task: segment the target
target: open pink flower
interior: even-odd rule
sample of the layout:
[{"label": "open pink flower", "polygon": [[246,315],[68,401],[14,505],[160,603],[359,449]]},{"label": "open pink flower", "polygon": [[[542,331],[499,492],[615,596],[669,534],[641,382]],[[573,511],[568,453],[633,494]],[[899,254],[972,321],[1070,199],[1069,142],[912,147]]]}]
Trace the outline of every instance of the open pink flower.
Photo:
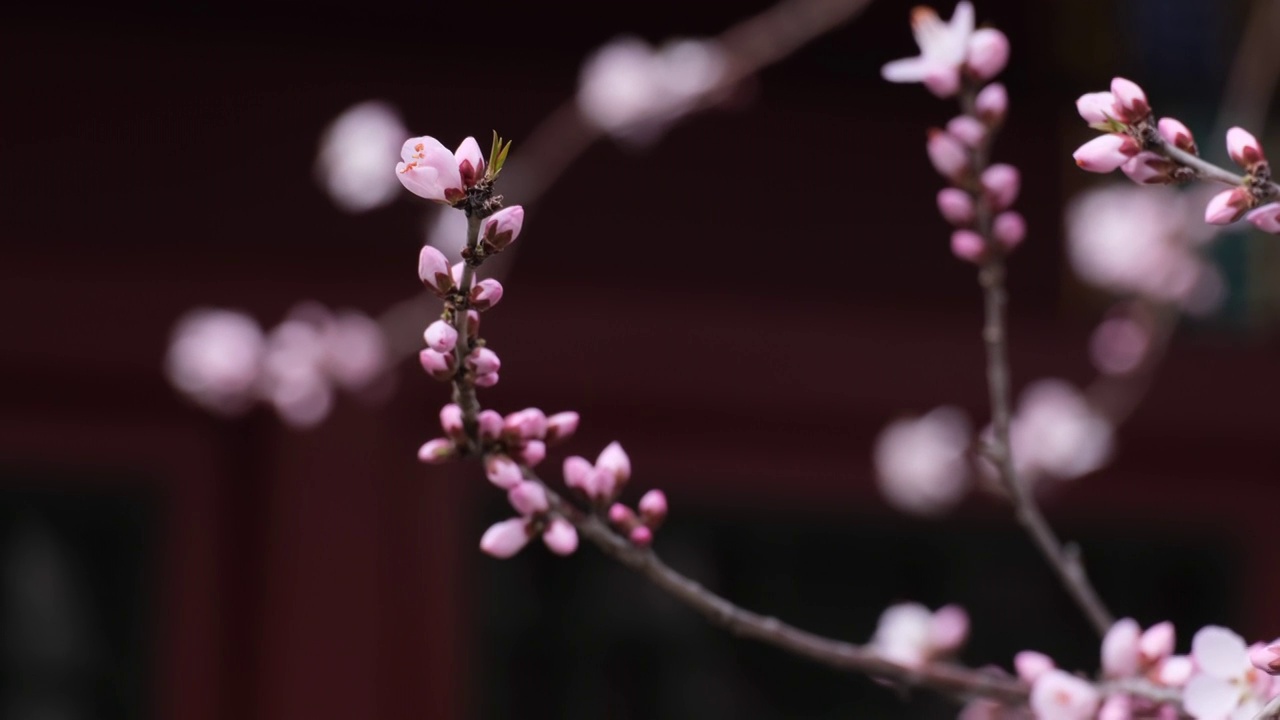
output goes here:
[{"label": "open pink flower", "polygon": [[1271,694],[1272,678],[1256,669],[1250,662],[1248,647],[1240,636],[1227,628],[1216,626],[1207,626],[1198,631],[1193,639],[1191,656],[1198,671],[1188,682],[1184,691],[1184,710],[1198,720],[1230,720],[1255,717]]},{"label": "open pink flower", "polygon": [[397,164],[396,171],[401,182],[409,191],[426,199],[448,204],[455,202],[465,195],[465,187],[456,156],[432,136],[409,138],[404,144],[401,151],[402,162]]},{"label": "open pink flower", "polygon": [[[933,8],[920,6],[913,9],[911,19],[913,33],[920,50],[919,56],[892,61],[882,67],[882,76],[890,82],[901,83],[921,82],[938,97],[945,98],[955,95],[960,86],[960,71],[969,53],[970,39],[974,32],[974,9],[970,2],[963,0],[957,4],[950,22],[944,22]],[[998,65],[997,58],[990,57],[998,47],[979,51],[984,69],[990,69]]]}]

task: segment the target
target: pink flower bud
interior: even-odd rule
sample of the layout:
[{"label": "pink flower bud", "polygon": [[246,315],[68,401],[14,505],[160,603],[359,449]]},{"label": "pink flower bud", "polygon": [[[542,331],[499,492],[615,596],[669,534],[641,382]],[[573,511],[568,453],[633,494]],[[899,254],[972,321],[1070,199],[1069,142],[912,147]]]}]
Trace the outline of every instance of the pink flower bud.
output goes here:
[{"label": "pink flower bud", "polygon": [[637,521],[636,517],[630,508],[620,503],[615,503],[609,508],[608,515],[609,521],[616,526],[624,527],[633,526]]},{"label": "pink flower bud", "polygon": [[981,120],[989,126],[993,127],[1002,123],[1007,113],[1008,105],[1008,98],[1007,91],[1004,85],[1000,83],[993,83],[980,90],[975,99],[975,110]]},{"label": "pink flower bud", "polygon": [[456,329],[450,324],[443,320],[436,320],[424,331],[424,338],[429,348],[440,353],[449,353],[454,349],[458,336]]},{"label": "pink flower bud", "polygon": [[1280,644],[1267,645],[1260,643],[1252,646],[1249,651],[1250,662],[1257,668],[1271,675],[1280,675]]},{"label": "pink flower bud", "polygon": [[572,456],[565,459],[563,466],[563,474],[565,485],[571,488],[577,488],[589,497],[595,498],[597,490],[596,468],[587,460],[579,456]]},{"label": "pink flower bud", "polygon": [[653,529],[658,528],[665,519],[668,511],[667,499],[662,491],[657,489],[651,489],[643,495],[638,505],[641,518],[645,525]]},{"label": "pink flower bud", "polygon": [[546,512],[549,507],[548,498],[544,487],[538,483],[530,481],[521,481],[509,490],[508,497],[510,504],[520,515],[527,517]]},{"label": "pink flower bud", "polygon": [[1181,687],[1187,683],[1196,670],[1195,663],[1190,656],[1180,655],[1174,655],[1167,658],[1159,664],[1154,677],[1160,684],[1171,687]]},{"label": "pink flower bud", "polygon": [[1127,123],[1132,123],[1147,117],[1151,112],[1145,93],[1137,84],[1124,78],[1115,77],[1111,84],[1111,91],[1116,100],[1116,107],[1120,115],[1117,119]]},{"label": "pink flower bud", "polygon": [[406,189],[426,199],[450,204],[462,198],[465,194],[463,183],[455,156],[436,139],[428,136],[407,139],[401,150],[402,161],[396,165],[397,176]]},{"label": "pink flower bud", "polygon": [[460,177],[465,187],[469,188],[473,186],[485,175],[486,163],[483,152],[474,137],[467,137],[453,154],[458,167]]},{"label": "pink flower bud", "polygon": [[472,351],[466,358],[467,365],[478,375],[484,375],[498,372],[501,366],[501,362],[498,356],[493,351],[486,347],[480,347]]},{"label": "pink flower bud", "polygon": [[1221,192],[1211,198],[1206,208],[1205,221],[1210,224],[1223,225],[1229,224],[1237,220],[1252,205],[1252,197],[1246,189],[1239,187]]},{"label": "pink flower bud", "polygon": [[545,433],[545,441],[550,444],[562,442],[570,437],[576,432],[579,422],[579,414],[572,411],[566,411],[547,417],[547,425]]},{"label": "pink flower bud", "polygon": [[487,554],[500,559],[510,558],[520,551],[527,543],[529,539],[526,520],[522,518],[512,518],[492,525],[484,534],[480,543],[480,549]]},{"label": "pink flower bud", "polygon": [[504,420],[504,431],[509,435],[523,440],[534,439],[543,439],[547,433],[548,419],[540,409],[531,407],[508,415]]},{"label": "pink flower bud", "polygon": [[478,339],[479,334],[481,314],[476,310],[470,308],[467,312],[468,323],[467,324],[467,335],[472,340]]},{"label": "pink flower bud", "polygon": [[973,201],[968,193],[957,188],[945,188],[937,194],[937,203],[940,214],[953,226],[966,226],[971,224],[975,217],[975,210]]},{"label": "pink flower bud", "polygon": [[1119,112],[1116,97],[1110,92],[1095,92],[1085,94],[1079,97],[1076,102],[1077,111],[1084,120],[1091,125],[1106,125],[1108,121],[1118,119]]},{"label": "pink flower bud", "polygon": [[501,251],[517,238],[521,230],[525,213],[521,206],[516,205],[500,210],[483,220],[480,232],[480,238],[495,252]]},{"label": "pink flower bud", "polygon": [[1242,167],[1251,171],[1259,162],[1265,162],[1265,157],[1258,141],[1251,133],[1239,127],[1233,127],[1228,130],[1226,138],[1228,151],[1232,160]]},{"label": "pink flower bud", "polygon": [[1160,135],[1165,141],[1178,148],[1194,155],[1198,155],[1198,150],[1191,131],[1181,122],[1173,118],[1167,117],[1160,119],[1157,126]]},{"label": "pink flower bud", "polygon": [[1034,682],[1029,703],[1035,717],[1045,720],[1093,720],[1101,699],[1098,691],[1091,683],[1061,670],[1054,669],[1044,673]]},{"label": "pink flower bud", "polygon": [[1170,184],[1176,181],[1175,172],[1180,165],[1154,152],[1142,151],[1122,165],[1121,169],[1128,178],[1137,184],[1150,185]]},{"label": "pink flower bud", "polygon": [[1117,169],[1140,151],[1138,144],[1128,135],[1111,133],[1098,136],[1081,146],[1073,155],[1078,166],[1087,171],[1101,173],[1107,173]]},{"label": "pink flower bud", "polygon": [[1009,164],[999,163],[991,166],[984,171],[981,177],[981,184],[992,200],[993,209],[997,211],[1004,210],[1010,207],[1017,198],[1020,188],[1020,174],[1017,168]]},{"label": "pink flower bud", "polygon": [[464,434],[463,415],[460,407],[457,404],[451,403],[444,406],[440,412],[440,420],[442,428],[447,436],[455,440],[463,438]]},{"label": "pink flower bud", "polygon": [[455,373],[455,360],[453,354],[443,354],[431,349],[424,349],[419,353],[420,362],[425,371],[433,378],[440,381],[447,381],[452,379]]},{"label": "pink flower bud", "polygon": [[643,525],[638,525],[630,530],[628,535],[631,543],[639,547],[647,547],[652,544],[653,538],[653,533],[651,529]]},{"label": "pink flower bud", "polygon": [[1138,673],[1140,628],[1136,621],[1131,618],[1124,618],[1114,623],[1103,638],[1101,649],[1101,665],[1104,676],[1113,679],[1131,677]]},{"label": "pink flower bud", "polygon": [[546,447],[545,443],[539,440],[530,440],[524,444],[518,453],[521,460],[528,466],[532,467],[541,463],[546,458]]},{"label": "pink flower bud", "polygon": [[565,519],[556,516],[549,524],[543,536],[544,543],[553,553],[563,556],[571,555],[578,547],[578,536],[575,528]]},{"label": "pink flower bud", "polygon": [[1275,234],[1280,234],[1280,203],[1272,202],[1249,212],[1246,216],[1247,220],[1264,232]]},{"label": "pink flower bud", "polygon": [[466,265],[466,261],[459,261],[459,262],[450,267],[450,275],[453,282],[456,287],[461,288],[462,283],[462,279]]},{"label": "pink flower bud", "polygon": [[1147,666],[1153,665],[1163,660],[1171,655],[1174,649],[1175,641],[1175,628],[1171,622],[1165,621],[1152,626],[1142,633],[1139,643],[1139,649],[1142,663]]},{"label": "pink flower bud", "polygon": [[993,222],[992,231],[994,236],[1006,252],[1013,250],[1026,236],[1026,225],[1023,216],[1015,211],[1008,211],[997,215]]},{"label": "pink flower bud", "polygon": [[631,467],[629,458],[618,442],[612,442],[598,456],[595,467],[599,476],[599,487],[602,497],[612,498],[628,481],[631,475]]},{"label": "pink flower bud", "polygon": [[501,415],[495,411],[491,410],[483,410],[478,414],[479,435],[481,440],[488,441],[496,440],[499,436],[503,427],[503,419]]},{"label": "pink flower bud", "polygon": [[503,288],[499,281],[490,278],[479,281],[472,289],[470,295],[471,306],[480,311],[485,311],[496,305],[501,300],[503,293]]},{"label": "pink flower bud", "polygon": [[1026,682],[1033,683],[1043,674],[1057,667],[1051,658],[1041,653],[1033,651],[1021,651],[1014,656],[1014,667],[1019,678]]},{"label": "pink flower bud", "polygon": [[928,133],[927,150],[929,158],[935,169],[944,177],[950,179],[957,178],[969,168],[969,156],[968,151],[963,144],[954,136],[942,130],[932,129]]},{"label": "pink flower bud", "polygon": [[981,235],[971,230],[963,229],[952,232],[951,241],[951,247],[953,254],[958,258],[970,262],[977,263],[981,261],[986,249],[985,242]]},{"label": "pink flower bud", "polygon": [[523,481],[523,474],[518,464],[506,455],[494,453],[486,456],[484,464],[487,478],[497,487],[505,489],[512,489]]},{"label": "pink flower bud", "polygon": [[929,627],[930,644],[935,652],[939,654],[951,654],[961,647],[967,638],[969,630],[969,619],[965,610],[957,605],[946,605],[934,612]]},{"label": "pink flower bud", "polygon": [[987,134],[987,126],[977,118],[966,115],[960,115],[949,120],[946,127],[946,132],[952,135],[971,148],[977,147]]},{"label": "pink flower bud", "polygon": [[496,386],[500,379],[499,373],[495,372],[476,374],[473,380],[473,384],[477,387],[482,388],[490,388]]},{"label": "pink flower bud", "polygon": [[1010,50],[1008,38],[1001,31],[991,28],[983,28],[976,31],[969,37],[965,64],[971,74],[979,80],[984,81],[992,79],[1004,69],[1008,61]]},{"label": "pink flower bud", "polygon": [[1132,712],[1132,703],[1129,696],[1121,694],[1117,694],[1109,697],[1105,701],[1096,716],[1097,720],[1129,720],[1133,717]]},{"label": "pink flower bud", "polygon": [[438,296],[444,297],[454,286],[447,259],[440,251],[429,245],[421,247],[418,270],[421,281]]},{"label": "pink flower bud", "polygon": [[429,441],[420,447],[417,458],[422,462],[430,464],[438,464],[451,459],[456,455],[456,448],[453,442],[446,438],[437,438]]}]

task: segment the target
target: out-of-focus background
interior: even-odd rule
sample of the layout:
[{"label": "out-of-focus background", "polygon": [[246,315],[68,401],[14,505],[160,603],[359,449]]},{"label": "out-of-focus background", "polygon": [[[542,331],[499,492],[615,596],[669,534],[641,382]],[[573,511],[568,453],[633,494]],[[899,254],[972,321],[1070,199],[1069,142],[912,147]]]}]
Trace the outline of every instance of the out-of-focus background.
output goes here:
[{"label": "out-of-focus background", "polygon": [[[515,141],[513,159],[546,116],[572,98],[584,56],[619,35],[702,38],[769,6],[763,0],[439,3],[394,1],[95,3],[8,3],[0,14],[0,198],[3,405],[0,409],[0,716],[8,718],[398,718],[947,717],[951,706],[926,694],[909,696],[726,636],[587,546],[567,561],[534,546],[507,562],[477,552],[479,534],[510,510],[473,465],[426,467],[415,457],[448,393],[407,359],[363,394],[337,394],[311,428],[295,428],[262,403],[231,417],[209,414],[170,386],[165,361],[174,326],[194,307],[231,307],[272,328],[303,298],[377,317],[420,289],[413,266],[431,225],[425,204],[401,190],[387,205],[355,213],[316,178],[322,133],[348,107],[381,100],[411,132],[456,142],[496,130]],[[590,455],[619,438],[636,467],[629,500],[651,485],[665,488],[674,510],[656,545],[673,565],[745,606],[836,637],[865,641],[887,603],[965,604],[976,635],[961,659],[1005,665],[1020,648],[1046,650],[1070,667],[1095,668],[1097,642],[999,502],[975,493],[939,518],[902,514],[881,499],[871,456],[882,429],[895,418],[955,405],[979,428],[987,422],[975,270],[951,257],[922,140],[954,111],[921,89],[881,81],[882,63],[916,53],[907,23],[912,2],[876,0],[860,15],[645,146],[598,141],[531,206],[500,306],[484,317],[484,333],[503,360],[502,383],[481,398],[496,409],[580,410],[580,434],[547,462],[553,477],[564,453]],[[1181,651],[1201,624],[1226,623],[1253,640],[1280,634],[1272,534],[1280,475],[1280,241],[1236,231],[1206,249],[1213,296],[1184,318],[1137,411],[1115,430],[1110,464],[1073,481],[1051,481],[1040,494],[1063,535],[1079,542],[1100,591],[1118,614],[1179,623]],[[1076,170],[1070,150],[1091,136],[1071,103],[1119,73],[1141,82],[1157,107],[1193,127],[1208,158],[1226,162],[1217,113],[1252,3],[1154,0],[1096,3],[983,0],[977,14],[1011,37],[1010,116],[995,157],[1020,166],[1029,237],[1011,260],[1012,357],[1016,387],[1050,376],[1084,387],[1097,373],[1089,339],[1118,298],[1079,279],[1067,257],[1063,213],[1077,193],[1113,181]],[[417,349],[422,325],[407,324],[387,344]],[[421,297],[415,311],[429,318],[437,301]],[[1266,71],[1253,95],[1272,98]]]}]

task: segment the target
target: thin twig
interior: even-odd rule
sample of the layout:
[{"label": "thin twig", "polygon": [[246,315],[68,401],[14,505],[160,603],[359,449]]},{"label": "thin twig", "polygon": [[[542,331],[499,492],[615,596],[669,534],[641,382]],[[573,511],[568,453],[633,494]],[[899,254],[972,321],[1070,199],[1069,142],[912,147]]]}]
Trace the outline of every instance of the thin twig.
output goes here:
[{"label": "thin twig", "polygon": [[[480,409],[474,386],[466,370],[466,359],[472,349],[469,337],[468,316],[469,298],[475,275],[475,269],[470,262],[465,262],[459,284],[459,291],[462,301],[454,311],[453,323],[458,335],[454,351],[456,372],[453,382],[453,401],[461,408],[464,428],[468,437],[474,436]],[[479,230],[482,219],[478,213],[468,214],[467,258],[473,256],[478,244]],[[472,449],[479,448],[478,442]]]},{"label": "thin twig", "polygon": [[1280,696],[1277,696],[1268,702],[1260,712],[1255,716],[1255,720],[1275,720],[1280,719]]}]

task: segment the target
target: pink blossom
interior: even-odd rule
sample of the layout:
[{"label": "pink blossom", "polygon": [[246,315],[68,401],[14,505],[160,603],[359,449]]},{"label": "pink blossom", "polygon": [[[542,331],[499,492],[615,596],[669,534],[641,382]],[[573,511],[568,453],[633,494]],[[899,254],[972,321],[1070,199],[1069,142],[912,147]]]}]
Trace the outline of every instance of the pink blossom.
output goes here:
[{"label": "pink blossom", "polygon": [[626,506],[620,503],[615,503],[609,507],[608,515],[609,520],[613,525],[624,526],[633,525],[638,522],[634,513]]},{"label": "pink blossom", "polygon": [[561,442],[569,438],[576,432],[579,422],[579,414],[572,411],[565,411],[548,417],[545,432],[545,440],[548,444]]},{"label": "pink blossom", "polygon": [[453,289],[455,283],[447,260],[441,252],[430,245],[421,247],[418,269],[419,276],[423,283],[437,295],[443,297]]},{"label": "pink blossom", "polygon": [[1257,672],[1251,664],[1247,647],[1241,637],[1225,627],[1207,626],[1197,632],[1192,641],[1192,657],[1198,670],[1187,683],[1183,694],[1184,710],[1198,720],[1222,720],[1239,717],[1252,718],[1260,711],[1270,688],[1270,677]]},{"label": "pink blossom", "polygon": [[1209,201],[1205,211],[1205,222],[1217,225],[1225,225],[1234,222],[1251,207],[1253,200],[1248,190],[1242,187],[1222,191],[1217,194]]},{"label": "pink blossom", "polygon": [[460,177],[464,186],[468,188],[473,186],[484,177],[486,170],[486,161],[483,153],[475,138],[468,136],[460,145],[453,155],[458,167]]},{"label": "pink blossom", "polygon": [[541,409],[531,407],[520,411],[509,414],[503,421],[504,433],[521,440],[542,439],[546,436],[548,427],[548,419]]},{"label": "pink blossom", "polygon": [[1136,83],[1120,77],[1114,77],[1111,86],[1111,92],[1115,98],[1118,114],[1117,119],[1127,123],[1132,123],[1145,118],[1152,113],[1144,91]]},{"label": "pink blossom", "polygon": [[265,338],[260,326],[249,316],[238,312],[223,310],[201,309],[189,312],[178,321],[172,335],[165,360],[166,373],[171,383],[181,392],[203,407],[220,413],[233,414],[245,410],[253,400],[255,388],[258,382],[265,351]]},{"label": "pink blossom", "polygon": [[464,430],[463,415],[460,406],[455,403],[449,403],[442,407],[440,414],[440,420],[442,428],[447,436],[452,439],[457,440],[464,438]]},{"label": "pink blossom", "polygon": [[1106,375],[1125,375],[1137,369],[1145,357],[1151,341],[1151,334],[1144,325],[1136,320],[1126,317],[1116,317],[1103,321],[1094,331],[1090,340],[1090,356],[1096,368]]},{"label": "pink blossom", "polygon": [[1020,188],[1020,174],[1017,168],[1011,165],[1003,163],[998,163],[986,168],[981,177],[981,184],[992,200],[993,206],[996,211],[1004,210],[1010,207],[1016,201]]},{"label": "pink blossom", "polygon": [[489,441],[496,440],[499,436],[503,428],[504,420],[502,416],[494,410],[487,409],[481,411],[477,417],[479,428],[479,435],[481,440]]},{"label": "pink blossom", "polygon": [[1026,236],[1026,224],[1022,215],[1015,211],[1008,211],[998,214],[993,222],[992,234],[1006,251],[1012,251]]},{"label": "pink blossom", "polygon": [[495,352],[486,347],[479,347],[472,351],[466,358],[467,365],[478,375],[483,375],[497,373],[501,367],[501,363],[500,359]]},{"label": "pink blossom", "polygon": [[422,462],[430,464],[437,464],[453,458],[456,454],[456,448],[452,440],[445,438],[437,438],[429,441],[420,447],[417,458]]},{"label": "pink blossom", "polygon": [[544,543],[552,552],[562,556],[571,555],[578,547],[578,536],[575,528],[565,519],[557,517],[552,519],[543,535]]},{"label": "pink blossom", "polygon": [[1142,151],[1122,165],[1121,169],[1128,178],[1139,185],[1161,185],[1173,183],[1176,179],[1175,172],[1178,168],[1178,164],[1156,153],[1148,151]]},{"label": "pink blossom", "polygon": [[665,494],[660,489],[651,489],[643,495],[638,505],[641,518],[645,525],[653,529],[659,527],[665,519],[668,512],[668,504]]},{"label": "pink blossom", "polygon": [[946,132],[952,135],[971,148],[977,147],[983,140],[987,133],[987,127],[980,119],[967,115],[961,115],[951,119],[946,126]]},{"label": "pink blossom", "polygon": [[1131,698],[1128,695],[1119,694],[1108,697],[1102,705],[1097,715],[1097,720],[1130,720],[1133,715]]},{"label": "pink blossom", "polygon": [[523,474],[518,464],[508,456],[501,454],[495,453],[485,456],[485,469],[487,478],[497,487],[507,489],[513,488],[523,480]]},{"label": "pink blossom", "polygon": [[424,339],[430,349],[440,353],[449,353],[454,349],[458,336],[456,329],[449,323],[442,320],[436,320],[424,331]]},{"label": "pink blossom", "polygon": [[331,379],[326,368],[326,349],[324,339],[324,327],[331,319],[327,309],[316,304],[306,303],[294,308],[288,318],[268,334],[262,366],[261,390],[287,424],[299,427],[311,427],[322,421],[332,407],[333,391]]},{"label": "pink blossom", "polygon": [[963,227],[969,225],[974,221],[975,215],[974,203],[970,195],[966,192],[957,188],[948,187],[940,190],[937,196],[937,202],[940,214],[952,225]]},{"label": "pink blossom", "polygon": [[1041,674],[1032,686],[1030,705],[1037,720],[1092,720],[1101,700],[1099,693],[1089,682],[1058,669],[1054,669]]},{"label": "pink blossom", "polygon": [[1165,621],[1153,625],[1143,632],[1139,642],[1139,651],[1142,664],[1148,666],[1158,663],[1171,656],[1175,643],[1175,628],[1171,622]]},{"label": "pink blossom", "polygon": [[456,156],[432,136],[423,136],[407,139],[401,150],[402,161],[396,165],[397,176],[406,189],[426,199],[448,204],[455,202],[464,196],[465,191]]},{"label": "pink blossom", "polygon": [[994,28],[982,28],[973,33],[969,39],[965,64],[970,73],[979,80],[984,81],[992,79],[1004,69],[1007,64],[1010,52],[1010,43],[1004,33]]},{"label": "pink blossom", "polygon": [[981,262],[986,250],[986,243],[982,236],[976,232],[966,229],[960,229],[951,234],[951,249],[954,255],[959,259],[975,263]]},{"label": "pink blossom", "polygon": [[425,371],[434,379],[442,381],[447,381],[452,379],[455,373],[455,357],[451,354],[444,354],[428,348],[419,352],[420,363]]},{"label": "pink blossom", "polygon": [[942,130],[932,129],[928,134],[926,149],[930,160],[936,170],[944,177],[950,179],[955,179],[967,170],[969,166],[969,152],[962,142],[954,136]]},{"label": "pink blossom", "polygon": [[1078,166],[1089,172],[1106,173],[1116,170],[1138,153],[1140,149],[1136,141],[1127,135],[1116,133],[1109,133],[1094,138],[1077,149],[1073,156]]},{"label": "pink blossom", "polygon": [[563,466],[563,473],[565,485],[571,488],[577,488],[589,497],[596,498],[599,494],[599,485],[594,465],[584,458],[579,456],[572,456],[565,459]]},{"label": "pink blossom", "polygon": [[545,512],[550,508],[545,488],[539,483],[531,481],[521,481],[508,491],[508,499],[513,508],[522,516],[528,517]]},{"label": "pink blossom", "polygon": [[1021,651],[1014,656],[1014,666],[1019,678],[1029,683],[1034,683],[1039,677],[1056,668],[1054,661],[1045,654],[1034,651]]},{"label": "pink blossom", "polygon": [[1105,125],[1110,121],[1118,118],[1120,112],[1117,106],[1116,97],[1110,92],[1095,92],[1085,94],[1079,97],[1076,102],[1077,111],[1084,120],[1091,125]]},{"label": "pink blossom", "polygon": [[1124,618],[1114,623],[1103,638],[1101,649],[1102,673],[1107,677],[1112,679],[1130,677],[1136,674],[1139,668],[1139,642],[1141,635],[1141,629],[1137,622],[1131,618]]},{"label": "pink blossom", "polygon": [[470,291],[470,301],[473,307],[480,311],[485,311],[498,304],[503,295],[503,287],[497,279],[488,278],[478,282]]},{"label": "pink blossom", "polygon": [[633,544],[642,547],[648,547],[652,542],[654,537],[652,529],[644,525],[639,525],[629,530],[628,537],[629,541]]},{"label": "pink blossom", "polygon": [[522,227],[524,216],[524,211],[521,205],[515,205],[500,210],[482,221],[480,232],[480,239],[496,252],[503,250],[518,237]]},{"label": "pink blossom", "polygon": [[966,611],[958,605],[950,604],[942,607],[935,611],[930,625],[930,644],[936,654],[949,655],[959,650],[967,639],[969,631],[969,618]]},{"label": "pink blossom", "polygon": [[538,465],[546,458],[546,446],[544,442],[540,440],[529,440],[522,445],[518,452],[519,458],[527,465],[531,467]]},{"label": "pink blossom", "polygon": [[629,481],[631,474],[631,464],[628,456],[619,443],[615,441],[609,444],[598,456],[595,467],[600,479],[600,490],[606,495],[610,497],[621,491],[622,487]]},{"label": "pink blossom", "polygon": [[870,643],[871,648],[886,660],[909,667],[918,667],[957,650],[967,636],[969,619],[962,609],[956,606],[947,606],[936,613],[917,603],[901,603],[889,607],[882,614]]},{"label": "pink blossom", "polygon": [[995,126],[1002,123],[1007,113],[1008,105],[1008,98],[1007,91],[1004,85],[1000,83],[992,83],[980,90],[975,99],[975,109],[980,119],[989,126]]},{"label": "pink blossom", "polygon": [[495,372],[491,372],[489,373],[477,374],[474,379],[473,382],[476,387],[483,388],[489,388],[494,386],[500,381],[499,373]]},{"label": "pink blossom", "polygon": [[[920,50],[920,56],[896,60],[882,67],[882,76],[890,82],[903,83],[921,82],[938,97],[946,98],[956,94],[960,85],[960,69],[965,61],[974,27],[974,8],[967,0],[963,0],[957,5],[950,22],[943,22],[933,9],[921,6],[913,9],[911,19],[913,33]],[[989,47],[983,54],[989,54]]]},{"label": "pink blossom", "polygon": [[523,518],[517,517],[502,521],[491,526],[484,534],[480,543],[480,549],[487,554],[500,559],[510,558],[520,551],[527,543],[529,539],[528,522]]},{"label": "pink blossom", "polygon": [[927,516],[936,516],[954,508],[968,489],[969,472],[965,454],[970,443],[971,431],[968,420],[963,411],[953,407],[940,407],[919,418],[897,420],[886,427],[876,439],[873,457],[878,486],[886,501],[897,510]]},{"label": "pink blossom", "polygon": [[1280,643],[1268,644],[1260,643],[1250,647],[1249,658],[1253,666],[1271,675],[1280,675]]},{"label": "pink blossom", "polygon": [[1191,131],[1180,121],[1170,117],[1160,119],[1157,125],[1158,132],[1165,141],[1178,148],[1194,155],[1199,153]]},{"label": "pink blossom", "polygon": [[1274,234],[1280,234],[1280,202],[1273,202],[1250,211],[1245,218],[1262,231]]},{"label": "pink blossom", "polygon": [[1194,661],[1187,655],[1171,655],[1158,663],[1153,674],[1154,679],[1160,684],[1170,687],[1181,687],[1185,685],[1196,670]]},{"label": "pink blossom", "polygon": [[1240,127],[1233,127],[1228,130],[1226,137],[1228,151],[1232,160],[1242,167],[1252,172],[1256,165],[1266,161],[1260,144],[1252,134]]},{"label": "pink blossom", "polygon": [[1020,477],[1029,480],[1044,475],[1061,479],[1072,479],[1097,470],[1109,459],[1113,444],[1113,427],[1107,419],[1091,407],[1082,394],[1067,382],[1053,378],[1031,382],[1022,393],[1009,431],[1016,468]]},{"label": "pink blossom", "polygon": [[316,178],[339,208],[350,213],[364,212],[385,205],[395,198],[401,186],[385,169],[395,160],[397,150],[407,133],[395,108],[382,101],[366,101],[344,110],[323,132],[315,166]]},{"label": "pink blossom", "polygon": [[321,341],[323,348],[323,369],[330,379],[338,385],[349,390],[359,390],[368,386],[381,375],[388,363],[388,351],[386,339],[378,323],[362,313],[354,311],[342,311],[328,318],[321,327]]}]

